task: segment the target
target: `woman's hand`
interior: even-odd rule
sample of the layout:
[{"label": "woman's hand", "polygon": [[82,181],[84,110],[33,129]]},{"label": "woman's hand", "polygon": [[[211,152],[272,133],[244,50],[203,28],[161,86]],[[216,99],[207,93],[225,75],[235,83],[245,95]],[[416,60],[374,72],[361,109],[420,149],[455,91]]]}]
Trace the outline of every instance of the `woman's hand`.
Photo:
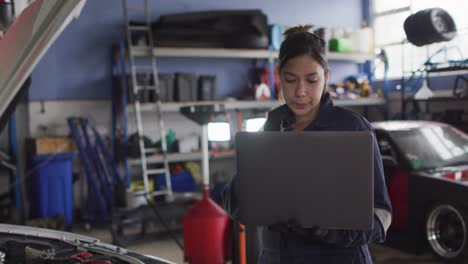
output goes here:
[{"label": "woman's hand", "polygon": [[302,227],[298,221],[294,219],[291,219],[287,222],[283,222],[272,225],[270,228],[272,230],[283,233],[292,233],[296,235],[300,238],[305,240],[309,242],[316,241],[320,241],[326,238],[329,232],[328,229],[324,229],[319,227],[320,226],[315,226],[311,228],[306,228]]}]

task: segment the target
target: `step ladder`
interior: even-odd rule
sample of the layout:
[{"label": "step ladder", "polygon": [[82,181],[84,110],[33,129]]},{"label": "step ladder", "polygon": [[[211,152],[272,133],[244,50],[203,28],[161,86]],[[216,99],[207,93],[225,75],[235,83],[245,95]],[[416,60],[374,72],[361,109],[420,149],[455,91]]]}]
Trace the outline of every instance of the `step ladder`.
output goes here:
[{"label": "step ladder", "polygon": [[[152,52],[153,51],[154,43],[151,25],[151,16],[148,4],[149,0],[131,1],[134,5],[136,1],[141,4],[137,6],[128,4],[129,0],[123,0],[123,4],[127,43],[127,52],[129,63],[131,70],[131,80],[134,105],[140,153],[142,176],[143,180],[144,190],[135,192],[136,195],[159,196],[165,196],[166,201],[170,201],[174,199],[171,183],[171,178],[167,154],[167,147],[165,127],[162,117],[160,91],[158,76],[158,72],[156,64],[156,59]],[[144,132],[139,94],[142,89],[150,89],[154,91],[156,99],[156,112],[157,124],[161,139],[161,155],[163,156],[162,169],[149,169],[146,154],[154,152],[154,149],[145,146],[143,138]],[[133,53],[132,36],[137,33],[142,33],[146,34],[147,45],[149,58],[144,60],[144,62],[139,61]],[[149,176],[156,174],[165,174],[166,189],[150,192],[149,180]],[[144,12],[145,20],[145,24],[131,25],[129,17],[129,12]],[[148,70],[153,78],[153,85],[144,84],[140,83],[137,77],[137,73],[148,73]],[[148,65],[148,59],[151,61]]]}]

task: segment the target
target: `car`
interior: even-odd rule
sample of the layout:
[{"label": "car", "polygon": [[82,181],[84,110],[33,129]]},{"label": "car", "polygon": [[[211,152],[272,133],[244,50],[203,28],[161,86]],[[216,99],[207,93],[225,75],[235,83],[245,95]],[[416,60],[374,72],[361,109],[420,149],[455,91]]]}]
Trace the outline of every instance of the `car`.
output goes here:
[{"label": "car", "polygon": [[60,231],[16,225],[0,224],[0,263],[10,264],[23,263],[46,263],[50,264],[59,263],[64,263],[129,264],[169,264],[174,263],[152,256],[148,256],[135,253],[122,248],[101,242],[95,238]]},{"label": "car", "polygon": [[388,233],[387,244],[414,252],[420,252],[429,248],[439,257],[448,261],[465,261],[468,257],[468,135],[454,127],[444,123],[425,121],[386,121],[372,123],[383,161],[385,178],[393,210],[393,221]]}]

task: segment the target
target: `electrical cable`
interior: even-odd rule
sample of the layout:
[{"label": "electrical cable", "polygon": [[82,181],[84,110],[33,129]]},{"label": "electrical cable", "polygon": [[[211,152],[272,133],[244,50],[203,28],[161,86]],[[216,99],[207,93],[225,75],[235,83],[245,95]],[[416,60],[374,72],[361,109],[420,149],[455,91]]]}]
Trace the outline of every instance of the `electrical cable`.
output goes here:
[{"label": "electrical cable", "polygon": [[183,246],[177,238],[173,231],[172,231],[167,223],[163,218],[156,207],[156,205],[152,202],[149,199],[147,195],[144,195],[145,198],[149,206],[152,208],[155,213],[157,217],[164,227],[168,232],[171,237],[182,251],[184,251],[184,247]]}]

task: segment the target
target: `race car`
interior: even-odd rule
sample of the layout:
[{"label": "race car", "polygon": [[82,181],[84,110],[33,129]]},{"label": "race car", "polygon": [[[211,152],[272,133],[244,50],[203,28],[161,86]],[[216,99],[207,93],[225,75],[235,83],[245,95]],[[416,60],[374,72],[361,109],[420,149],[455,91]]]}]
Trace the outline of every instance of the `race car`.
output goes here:
[{"label": "race car", "polygon": [[456,262],[468,259],[468,140],[468,135],[461,131],[447,124],[427,121],[386,121],[373,123],[383,162],[386,181],[393,209],[393,221],[388,233],[387,244],[393,246],[413,252],[420,252],[425,249],[429,248],[437,255],[443,259]]}]

